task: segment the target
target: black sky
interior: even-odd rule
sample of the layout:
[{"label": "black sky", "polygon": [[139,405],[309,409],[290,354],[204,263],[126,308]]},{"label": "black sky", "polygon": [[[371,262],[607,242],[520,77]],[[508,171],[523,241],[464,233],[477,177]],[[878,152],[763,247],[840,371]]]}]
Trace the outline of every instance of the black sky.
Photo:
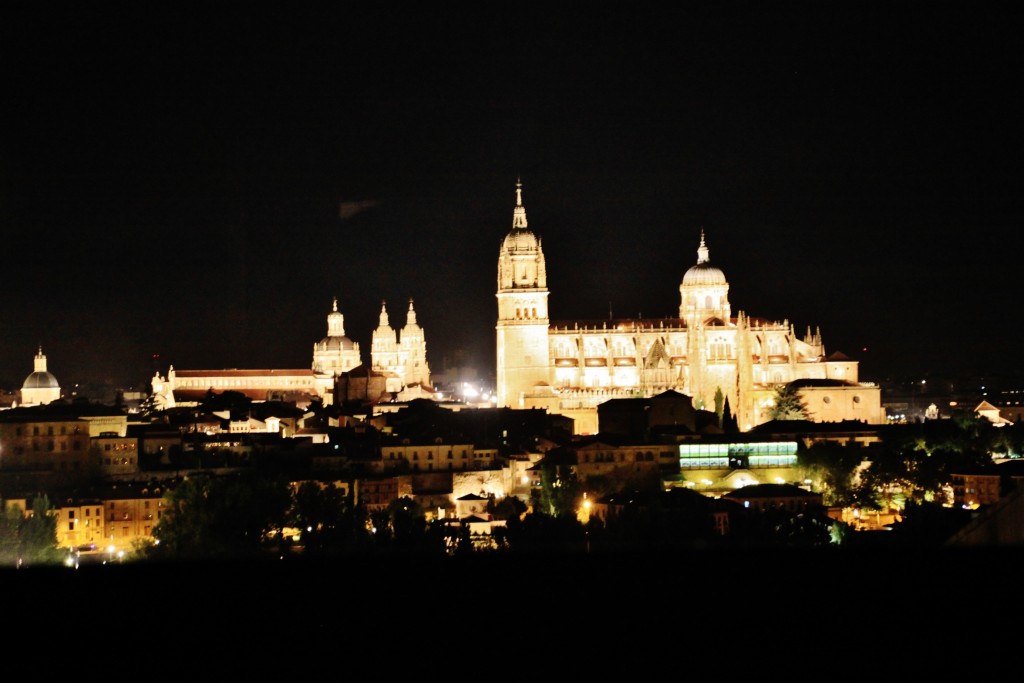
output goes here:
[{"label": "black sky", "polygon": [[766,9],[595,12],[590,8],[310,10],[254,13],[131,6],[3,9],[0,21],[4,97],[0,160],[0,387],[19,388],[40,343],[60,383],[144,384],[157,368],[309,367],[334,296],[366,358],[382,300],[399,327],[412,297],[435,372],[457,355],[493,374],[496,262],[500,241],[511,226],[515,179],[521,176],[528,219],[546,249],[552,319],[674,316],[682,274],[694,262],[701,228],[705,230],[712,260],[728,276],[733,311],[820,328],[827,348],[859,359],[864,380],[895,374],[1020,372],[1023,335],[1017,301],[1021,206],[1020,26],[991,8],[958,12],[857,5],[778,4]]}]

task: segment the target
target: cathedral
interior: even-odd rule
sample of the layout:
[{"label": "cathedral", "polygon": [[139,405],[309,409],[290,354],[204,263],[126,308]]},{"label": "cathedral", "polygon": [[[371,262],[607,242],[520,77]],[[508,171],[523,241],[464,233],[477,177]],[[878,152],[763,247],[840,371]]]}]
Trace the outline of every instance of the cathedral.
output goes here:
[{"label": "cathedral", "polygon": [[[259,369],[177,370],[171,365],[166,379],[157,374],[151,380],[154,397],[159,408],[170,408],[180,403],[201,401],[210,390],[218,393],[228,390],[240,392],[257,401],[278,400],[309,404],[310,400],[322,400],[325,406],[346,400],[362,400],[372,403],[410,397],[422,397],[432,391],[424,331],[417,322],[412,300],[406,313],[406,323],[399,332],[390,326],[386,303],[382,305],[378,327],[373,331],[369,367],[364,366],[359,344],[346,335],[343,316],[334,297],[327,321],[327,335],[313,345],[311,367],[302,369]],[[344,394],[341,398],[335,395],[339,390]]]},{"label": "cathedral", "polygon": [[704,233],[700,234],[696,263],[686,270],[679,286],[680,302],[677,316],[649,319],[610,319],[601,323],[549,320],[546,266],[541,240],[528,226],[521,183],[517,183],[512,226],[500,246],[497,273],[496,376],[498,405],[516,408],[541,408],[573,418],[577,434],[597,433],[596,405],[613,398],[648,397],[670,390],[692,397],[695,408],[716,411],[716,399],[726,403],[743,432],[770,419],[777,388],[795,382],[810,419],[818,422],[861,421],[871,425],[885,422],[878,385],[858,382],[858,363],[839,352],[827,355],[819,330],[808,330],[801,338],[788,321],[770,321],[731,310],[729,284],[722,270],[712,264]]}]

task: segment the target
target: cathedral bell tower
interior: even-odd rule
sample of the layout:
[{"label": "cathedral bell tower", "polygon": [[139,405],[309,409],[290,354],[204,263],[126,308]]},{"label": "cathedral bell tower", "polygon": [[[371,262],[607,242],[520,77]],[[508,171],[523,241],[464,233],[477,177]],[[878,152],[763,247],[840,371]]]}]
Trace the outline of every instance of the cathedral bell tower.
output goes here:
[{"label": "cathedral bell tower", "polygon": [[548,343],[549,326],[545,261],[540,241],[528,227],[525,209],[522,202],[522,184],[517,180],[512,230],[504,237],[499,253],[496,297],[498,305],[496,383],[498,406],[522,408],[524,396],[533,392],[538,385],[546,386],[550,384],[550,367]]}]

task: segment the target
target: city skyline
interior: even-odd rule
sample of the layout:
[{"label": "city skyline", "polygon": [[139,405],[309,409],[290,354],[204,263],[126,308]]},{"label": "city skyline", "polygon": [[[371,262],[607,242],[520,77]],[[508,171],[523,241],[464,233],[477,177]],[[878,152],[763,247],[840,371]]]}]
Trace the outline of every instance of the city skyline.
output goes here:
[{"label": "city skyline", "polygon": [[893,373],[1019,373],[1022,332],[1011,299],[1019,218],[1019,133],[1002,96],[1019,83],[1019,50],[994,11],[910,15],[778,8],[729,18],[713,10],[621,14],[509,13],[414,16],[319,12],[235,16],[135,15],[109,22],[94,8],[55,14],[23,8],[7,11],[4,57],[11,74],[0,165],[0,215],[9,245],[0,261],[7,283],[0,300],[0,388],[17,390],[40,345],[63,388],[77,382],[138,383],[168,368],[308,368],[335,296],[349,337],[361,344],[365,362],[382,301],[399,328],[412,298],[433,373],[460,356],[487,376],[494,369],[495,283],[498,249],[511,224],[518,178],[530,225],[545,245],[552,320],[671,317],[678,308],[678,282],[693,263],[703,229],[713,262],[728,278],[733,311],[821,330],[825,348],[857,359],[868,382]]}]

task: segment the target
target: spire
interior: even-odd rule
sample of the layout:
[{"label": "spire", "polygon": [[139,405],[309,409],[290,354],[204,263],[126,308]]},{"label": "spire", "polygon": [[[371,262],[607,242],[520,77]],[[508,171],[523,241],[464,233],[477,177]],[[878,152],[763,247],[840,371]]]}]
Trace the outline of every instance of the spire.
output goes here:
[{"label": "spire", "polygon": [[527,229],[527,221],[525,209],[522,203],[522,185],[521,180],[517,177],[516,188],[516,205],[514,209],[513,225],[513,229]]},{"label": "spire", "polygon": [[45,355],[43,354],[41,345],[39,345],[37,354],[34,359],[34,372],[47,372],[47,364]]},{"label": "spire", "polygon": [[705,243],[705,237],[703,227],[701,230],[700,244],[698,250],[698,265],[709,262],[709,250]]},{"label": "spire", "polygon": [[413,301],[410,297],[409,303],[409,307],[407,317],[407,325],[416,325],[416,315],[413,306]]},{"label": "spire", "polygon": [[389,327],[389,318],[386,309],[386,302],[382,301],[382,307],[380,312],[379,321],[379,327]]}]

